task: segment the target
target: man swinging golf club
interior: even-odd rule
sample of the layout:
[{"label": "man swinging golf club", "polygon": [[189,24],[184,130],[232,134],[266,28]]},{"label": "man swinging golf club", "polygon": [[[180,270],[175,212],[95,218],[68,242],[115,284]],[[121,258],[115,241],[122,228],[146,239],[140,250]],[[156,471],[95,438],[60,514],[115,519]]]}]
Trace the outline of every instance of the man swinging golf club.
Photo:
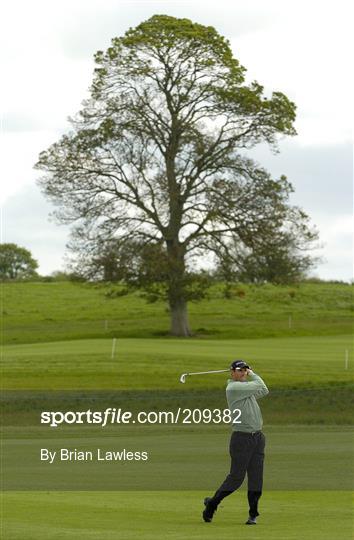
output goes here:
[{"label": "man swinging golf club", "polygon": [[247,472],[248,484],[249,517],[246,524],[255,525],[258,514],[258,501],[262,493],[263,471],[265,437],[261,430],[263,422],[261,412],[256,400],[268,394],[269,392],[263,380],[251,370],[248,364],[241,360],[235,360],[230,367],[231,378],[228,382],[226,392],[228,407],[231,412],[232,424],[232,433],[230,443],[231,466],[230,472],[213,497],[206,497],[204,501],[205,508],[202,515],[205,522],[211,522],[216,509],[221,501],[240,487]]}]

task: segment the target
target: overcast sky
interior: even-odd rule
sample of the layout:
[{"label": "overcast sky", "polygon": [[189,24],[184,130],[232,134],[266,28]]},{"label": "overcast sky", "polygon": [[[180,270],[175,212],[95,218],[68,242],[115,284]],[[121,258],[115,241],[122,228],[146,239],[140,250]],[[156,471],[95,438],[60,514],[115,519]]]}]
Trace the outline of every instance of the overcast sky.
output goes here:
[{"label": "overcast sky", "polygon": [[70,128],[66,117],[74,114],[87,94],[94,68],[93,56],[96,51],[107,49],[113,36],[122,36],[127,29],[157,13],[189,18],[204,25],[213,25],[219,32],[230,40],[234,54],[247,69],[247,81],[258,80],[268,91],[277,90],[284,92],[298,107],[296,126],[298,137],[281,140],[280,154],[274,155],[265,147],[257,148],[253,155],[276,176],[285,173],[296,189],[291,201],[302,206],[320,231],[323,261],[312,273],[325,279],[352,280],[352,151],[351,132],[353,89],[351,75],[351,2],[344,0],[287,2],[276,0],[183,1],[123,0],[13,0],[3,5],[1,37],[3,85],[1,89],[2,117],[2,181],[1,185],[2,219],[2,242],[14,242],[31,250],[40,265],[40,273],[47,274],[62,267],[69,229],[50,222],[48,216],[53,209],[40,192],[36,184],[39,173],[32,168],[40,153]]}]

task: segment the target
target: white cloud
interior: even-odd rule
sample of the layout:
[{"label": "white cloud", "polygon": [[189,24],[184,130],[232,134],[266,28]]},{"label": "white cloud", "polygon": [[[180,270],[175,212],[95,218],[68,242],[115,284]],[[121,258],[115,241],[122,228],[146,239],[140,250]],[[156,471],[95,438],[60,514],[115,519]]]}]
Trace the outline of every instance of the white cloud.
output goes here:
[{"label": "white cloud", "polygon": [[274,89],[282,91],[297,104],[297,126],[299,144],[332,144],[351,141],[351,115],[353,87],[352,83],[350,38],[351,34],[349,3],[322,2],[319,10],[316,2],[300,2],[287,9],[280,9],[271,28],[261,29],[249,34],[232,39],[234,53],[248,69],[248,77],[259,81],[269,91]]},{"label": "white cloud", "polygon": [[28,131],[28,132],[13,133],[5,133],[2,138],[2,176],[3,178],[0,197],[1,204],[3,204],[12,196],[21,191],[24,187],[33,185],[36,179],[40,174],[32,168],[37,160],[40,152],[57,139],[58,133],[55,131]]},{"label": "white cloud", "polygon": [[53,210],[50,204],[46,202],[37,187],[28,185],[17,194],[9,197],[3,207],[2,212],[1,242],[15,243],[30,250],[33,256],[39,263],[39,272],[43,275],[49,274],[55,270],[63,268],[64,263],[63,258],[67,241],[68,240],[69,228],[64,226],[57,226],[48,216]]},{"label": "white cloud", "polygon": [[332,279],[334,278],[345,281],[350,281],[354,278],[353,271],[353,219],[352,215],[346,215],[337,217],[323,216],[317,216],[317,224],[321,231],[321,240],[323,243],[323,249],[313,252],[324,259],[318,266],[315,273],[325,279]]}]

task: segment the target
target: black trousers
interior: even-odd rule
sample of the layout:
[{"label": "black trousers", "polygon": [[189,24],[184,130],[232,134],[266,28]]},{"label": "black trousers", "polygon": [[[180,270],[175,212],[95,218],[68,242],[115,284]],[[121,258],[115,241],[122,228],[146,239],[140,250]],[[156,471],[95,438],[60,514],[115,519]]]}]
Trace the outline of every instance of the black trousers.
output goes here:
[{"label": "black trousers", "polygon": [[258,501],[262,493],[265,440],[263,432],[249,433],[234,431],[231,436],[230,445],[231,466],[230,472],[215,494],[211,501],[217,506],[221,500],[239,488],[242,484],[245,478],[246,472],[248,479],[248,491],[249,511],[250,515],[254,517],[258,515]]}]

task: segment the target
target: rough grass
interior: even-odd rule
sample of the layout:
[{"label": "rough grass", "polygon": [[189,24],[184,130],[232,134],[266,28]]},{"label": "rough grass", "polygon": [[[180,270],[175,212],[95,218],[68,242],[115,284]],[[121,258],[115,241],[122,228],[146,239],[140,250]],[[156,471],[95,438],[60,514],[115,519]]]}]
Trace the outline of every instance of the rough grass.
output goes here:
[{"label": "rough grass", "polygon": [[[169,326],[169,314],[164,302],[149,304],[137,293],[113,298],[109,295],[113,286],[63,282],[51,283],[3,283],[3,343],[29,343],[75,339],[113,337],[131,337],[148,338],[167,337]],[[224,297],[222,284],[215,285],[211,290],[208,298],[199,303],[190,303],[189,308],[191,327],[196,336],[205,339],[226,339],[348,334],[352,332],[353,299],[352,286],[344,284],[320,283],[305,283],[296,287],[268,285],[259,286],[245,285],[235,285],[229,299]]]}]

